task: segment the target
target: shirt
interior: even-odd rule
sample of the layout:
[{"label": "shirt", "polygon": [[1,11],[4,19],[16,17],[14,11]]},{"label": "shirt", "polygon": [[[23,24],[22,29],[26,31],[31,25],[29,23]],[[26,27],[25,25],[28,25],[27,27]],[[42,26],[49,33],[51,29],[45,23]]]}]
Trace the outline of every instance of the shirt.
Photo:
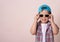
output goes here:
[{"label": "shirt", "polygon": [[47,26],[47,24],[41,23],[42,30],[43,36],[43,42],[45,42],[45,37]]},{"label": "shirt", "polygon": [[[54,38],[53,31],[51,25],[51,23],[49,21],[47,24],[47,28],[45,34],[46,32],[45,37],[45,42],[54,42]],[[38,22],[37,25],[36,30],[35,41],[36,42],[43,42],[43,38],[42,27],[40,22]]]}]

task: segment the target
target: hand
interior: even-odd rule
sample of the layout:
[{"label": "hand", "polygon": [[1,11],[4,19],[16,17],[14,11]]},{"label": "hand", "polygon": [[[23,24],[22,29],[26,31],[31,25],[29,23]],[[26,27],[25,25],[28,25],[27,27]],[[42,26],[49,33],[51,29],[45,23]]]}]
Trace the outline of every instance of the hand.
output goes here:
[{"label": "hand", "polygon": [[49,19],[49,20],[51,23],[54,22],[54,18],[52,14],[48,15],[50,16]]},{"label": "hand", "polygon": [[39,14],[38,14],[34,17],[34,21],[35,21],[39,22],[40,20]]}]

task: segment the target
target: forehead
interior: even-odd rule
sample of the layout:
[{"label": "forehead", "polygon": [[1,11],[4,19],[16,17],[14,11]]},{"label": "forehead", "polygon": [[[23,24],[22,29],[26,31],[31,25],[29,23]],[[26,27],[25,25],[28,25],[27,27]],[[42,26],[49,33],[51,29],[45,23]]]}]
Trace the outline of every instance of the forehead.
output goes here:
[{"label": "forehead", "polygon": [[46,10],[44,10],[39,13],[41,14],[48,14],[48,11]]}]

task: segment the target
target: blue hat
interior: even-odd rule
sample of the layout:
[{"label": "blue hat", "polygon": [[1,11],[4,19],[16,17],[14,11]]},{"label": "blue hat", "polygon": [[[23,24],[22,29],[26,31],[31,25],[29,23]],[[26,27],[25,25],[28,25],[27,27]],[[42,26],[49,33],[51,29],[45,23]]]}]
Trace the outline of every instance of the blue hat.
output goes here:
[{"label": "blue hat", "polygon": [[40,6],[39,5],[38,12],[38,13],[42,11],[42,10],[46,10],[51,12],[51,9],[48,5],[44,4]]}]

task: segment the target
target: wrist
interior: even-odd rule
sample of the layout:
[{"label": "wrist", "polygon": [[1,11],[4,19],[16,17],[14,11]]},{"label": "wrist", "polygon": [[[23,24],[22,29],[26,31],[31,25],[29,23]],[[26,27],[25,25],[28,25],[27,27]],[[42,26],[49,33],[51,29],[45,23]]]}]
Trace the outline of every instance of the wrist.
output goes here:
[{"label": "wrist", "polygon": [[51,24],[54,24],[54,21],[51,21]]},{"label": "wrist", "polygon": [[52,21],[49,22],[54,23],[53,19]]},{"label": "wrist", "polygon": [[37,23],[37,20],[34,20],[34,23]]}]

